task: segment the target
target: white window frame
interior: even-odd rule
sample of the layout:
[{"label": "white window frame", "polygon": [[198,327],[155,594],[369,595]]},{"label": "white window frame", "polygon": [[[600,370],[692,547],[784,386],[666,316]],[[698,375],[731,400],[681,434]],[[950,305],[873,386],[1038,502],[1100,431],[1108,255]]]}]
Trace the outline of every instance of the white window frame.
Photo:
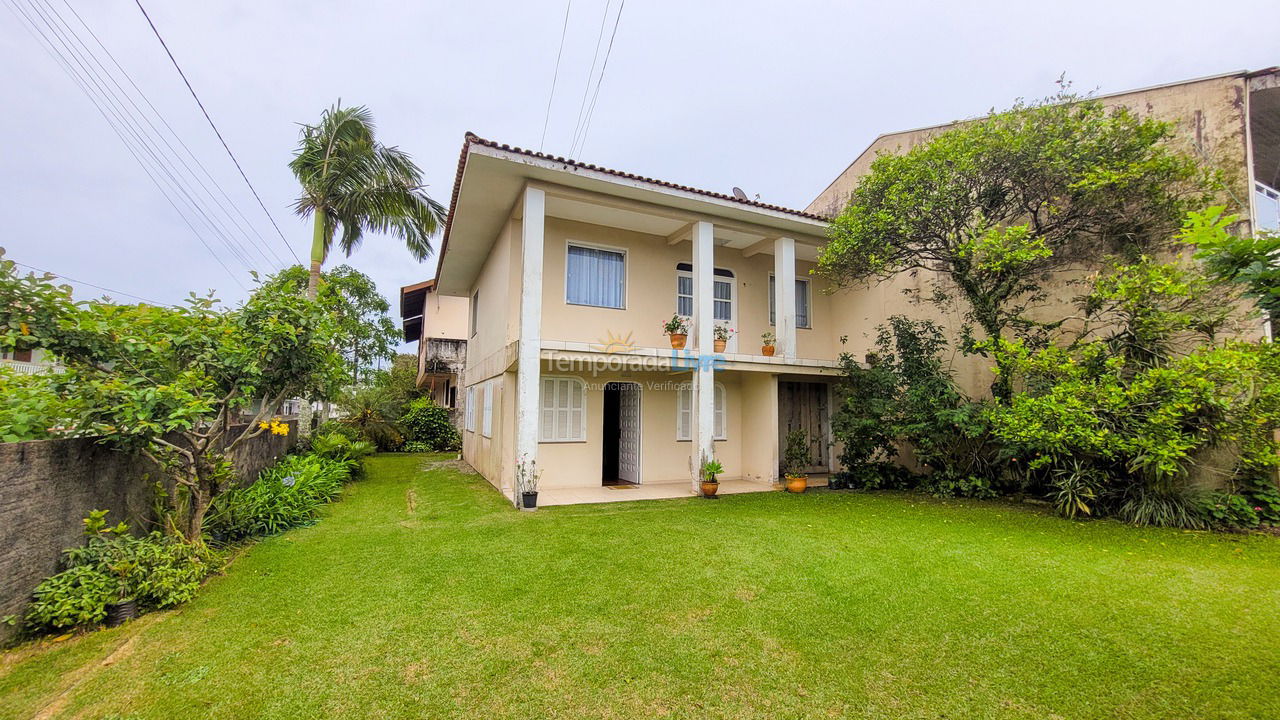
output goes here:
[{"label": "white window frame", "polygon": [[[567,240],[565,246],[565,257],[563,282],[564,290],[564,300],[567,305],[582,307],[590,307],[611,310],[626,310],[629,303],[629,254],[627,248],[599,244],[572,240]],[[622,289],[622,307],[616,307],[569,301],[568,297],[569,283],[568,275],[569,267],[569,252],[572,247],[610,252],[621,254],[623,258]]]},{"label": "white window frame", "polygon": [[[677,391],[676,414],[675,430],[677,442],[687,442],[692,440],[693,408],[692,409],[693,388],[691,383],[683,383]],[[728,422],[727,413],[727,390],[723,384],[717,380],[714,384],[713,421],[713,440],[718,441],[728,440],[727,429]],[[682,416],[687,414],[689,419],[686,426],[688,433],[682,433]]]},{"label": "white window frame", "polygon": [[494,381],[489,381],[483,384],[483,409],[481,431],[482,436],[492,438],[493,416],[493,395]]},{"label": "white window frame", "polygon": [[475,396],[475,385],[466,387],[464,415],[465,420],[464,425],[466,431],[474,433],[476,429]]},{"label": "white window frame", "polygon": [[[572,376],[544,375],[540,378],[538,412],[539,443],[570,443],[587,441],[588,411],[587,385],[582,378]],[[553,391],[554,397],[549,397],[547,391],[548,382],[559,388],[559,383],[565,381],[576,384],[580,390],[581,406],[576,408],[565,397],[565,403],[561,404],[558,390]],[[562,412],[566,413],[568,428],[573,426],[573,413],[579,414],[579,432],[576,436],[562,431],[568,429],[559,427]],[[547,412],[552,413],[552,435],[547,435],[544,419]],[[553,400],[551,406],[547,404],[549,399]]]},{"label": "white window frame", "polygon": [[478,307],[479,289],[476,289],[471,296],[470,305],[470,319],[469,338],[474,338],[478,329]]},{"label": "white window frame", "polygon": [[[796,282],[804,284],[806,304],[808,311],[806,317],[806,324],[802,325],[797,323],[797,329],[812,329],[813,323],[812,287],[810,278],[796,277]],[[769,326],[776,326],[776,282],[775,273],[769,272],[769,287],[773,289],[769,291]],[[799,303],[797,298],[797,308]]]}]

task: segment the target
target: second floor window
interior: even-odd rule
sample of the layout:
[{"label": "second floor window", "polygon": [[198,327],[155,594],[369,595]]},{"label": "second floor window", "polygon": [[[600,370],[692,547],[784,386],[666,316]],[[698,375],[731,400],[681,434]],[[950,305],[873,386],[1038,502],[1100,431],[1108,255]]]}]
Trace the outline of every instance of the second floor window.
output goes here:
[{"label": "second floor window", "polygon": [[[734,291],[734,275],[732,271],[724,268],[715,268],[713,274],[713,319],[719,323],[732,323],[734,319],[733,307]],[[694,284],[691,263],[677,263],[676,313],[685,317],[692,317],[694,313]]]},{"label": "second floor window", "polygon": [[566,272],[566,302],[572,304],[621,309],[625,307],[625,252],[570,244],[567,251]]},{"label": "second floor window", "polygon": [[[809,279],[796,278],[796,328],[811,328],[809,307],[810,309]],[[776,301],[775,278],[771,273],[769,280],[769,320],[771,325],[776,325]]]}]

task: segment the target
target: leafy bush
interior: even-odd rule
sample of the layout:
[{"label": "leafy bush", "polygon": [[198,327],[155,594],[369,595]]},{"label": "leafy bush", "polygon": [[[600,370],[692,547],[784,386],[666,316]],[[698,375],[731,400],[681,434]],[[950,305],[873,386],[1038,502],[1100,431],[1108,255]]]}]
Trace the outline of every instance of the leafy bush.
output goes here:
[{"label": "leafy bush", "polygon": [[[895,315],[878,328],[877,352],[869,356],[866,368],[845,353],[840,359],[844,374],[838,389],[840,400],[832,419],[833,433],[842,444],[840,484],[858,488],[905,487],[917,485],[939,495],[987,497],[994,494],[993,478],[1001,477],[998,448],[992,442],[982,405],[972,402],[960,392],[944,366],[942,355],[947,346],[942,327],[929,320],[917,321]],[[928,474],[915,479],[890,464],[899,452],[898,442],[907,445]]]},{"label": "leafy bush", "polygon": [[275,534],[290,528],[315,523],[319,507],[336,497],[358,461],[353,459],[333,459],[314,453],[306,455],[292,455],[262,472],[255,483],[247,487],[231,489],[219,496],[210,512],[208,527],[213,537],[226,541],[234,541],[252,537]]},{"label": "leafy bush", "polygon": [[461,436],[450,420],[448,409],[437,405],[428,398],[419,398],[409,403],[407,411],[400,419],[399,425],[404,432],[408,442],[404,449],[409,452],[423,452],[423,449],[410,449],[408,445],[413,444],[415,448],[425,448],[425,451],[441,452],[456,451],[461,447]]},{"label": "leafy bush", "polygon": [[190,544],[156,531],[144,537],[132,537],[124,524],[105,529],[103,519],[108,511],[94,511],[85,522],[89,538],[84,546],[67,550],[62,559],[62,571],[44,580],[34,591],[34,598],[25,615],[24,628],[31,632],[43,632],[99,623],[106,617],[106,604],[126,599],[135,599],[140,610],[166,608],[189,601],[207,575],[221,568],[223,559],[217,552],[198,544]]}]

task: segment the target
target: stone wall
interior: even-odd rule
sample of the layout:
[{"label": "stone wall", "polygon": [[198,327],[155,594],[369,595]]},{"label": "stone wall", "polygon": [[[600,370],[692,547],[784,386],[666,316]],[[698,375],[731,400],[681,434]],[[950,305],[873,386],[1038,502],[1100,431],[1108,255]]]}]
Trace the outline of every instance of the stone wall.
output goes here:
[{"label": "stone wall", "polygon": [[[148,528],[153,518],[154,483],[164,477],[157,467],[144,457],[111,449],[90,438],[0,443],[0,617],[21,613],[33,590],[41,580],[57,571],[61,550],[83,543],[82,520],[92,510],[109,509],[108,520],[113,523],[123,520],[139,531]],[[296,424],[292,422],[288,437],[265,433],[241,445],[232,456],[241,482],[250,481],[264,468],[272,464],[297,442]],[[12,627],[0,624],[0,641],[7,639]]]}]

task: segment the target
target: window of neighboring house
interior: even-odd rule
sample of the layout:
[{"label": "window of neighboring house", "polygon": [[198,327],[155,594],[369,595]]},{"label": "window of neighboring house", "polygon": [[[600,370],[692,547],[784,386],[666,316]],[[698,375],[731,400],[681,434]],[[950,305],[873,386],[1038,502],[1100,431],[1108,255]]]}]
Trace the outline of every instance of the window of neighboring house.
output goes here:
[{"label": "window of neighboring house", "polygon": [[624,309],[626,289],[625,252],[601,248],[571,244],[567,245],[566,275],[566,303],[616,309]]},{"label": "window of neighboring house", "polygon": [[[801,328],[810,328],[810,280],[803,278],[796,278],[796,327]],[[776,301],[775,278],[771,273],[769,279],[769,321],[771,325],[776,325]]]},{"label": "window of neighboring house", "polygon": [[483,391],[483,413],[482,430],[481,434],[486,437],[492,437],[493,399],[493,381],[489,381],[484,384]]},{"label": "window of neighboring house", "polygon": [[476,427],[475,418],[476,420],[475,405],[475,386],[466,387],[464,415],[464,426],[467,431],[471,432],[475,432]]},{"label": "window of neighboring house", "polygon": [[[693,415],[692,406],[693,391],[691,383],[682,384],[678,391],[677,404],[677,441],[690,441],[692,437],[692,429]],[[717,382],[714,386],[714,411],[713,436],[715,440],[727,440],[726,393],[724,386]]]},{"label": "window of neighboring house", "polygon": [[32,362],[33,355],[33,351],[29,349],[24,350],[15,350],[11,352],[7,351],[0,355],[4,359],[9,359],[18,362]]},{"label": "window of neighboring house", "polygon": [[[718,323],[732,323],[734,318],[733,310],[734,288],[734,273],[730,270],[716,267],[713,272],[713,319]],[[685,317],[692,317],[694,309],[694,298],[693,293],[694,283],[691,263],[678,263],[676,267],[677,273],[676,302],[676,313]]]},{"label": "window of neighboring house", "polygon": [[477,330],[478,306],[479,290],[476,290],[471,297],[470,306],[470,320],[469,337],[475,337]]},{"label": "window of neighboring house", "polygon": [[540,442],[581,442],[586,440],[585,384],[581,379],[562,377],[543,377],[541,383],[540,406]]},{"label": "window of neighboring house", "polygon": [[1280,192],[1260,182],[1255,182],[1255,207],[1258,230],[1280,231]]},{"label": "window of neighboring house", "polygon": [[456,408],[457,402],[457,386],[451,386],[448,390],[448,407],[452,409]]}]

